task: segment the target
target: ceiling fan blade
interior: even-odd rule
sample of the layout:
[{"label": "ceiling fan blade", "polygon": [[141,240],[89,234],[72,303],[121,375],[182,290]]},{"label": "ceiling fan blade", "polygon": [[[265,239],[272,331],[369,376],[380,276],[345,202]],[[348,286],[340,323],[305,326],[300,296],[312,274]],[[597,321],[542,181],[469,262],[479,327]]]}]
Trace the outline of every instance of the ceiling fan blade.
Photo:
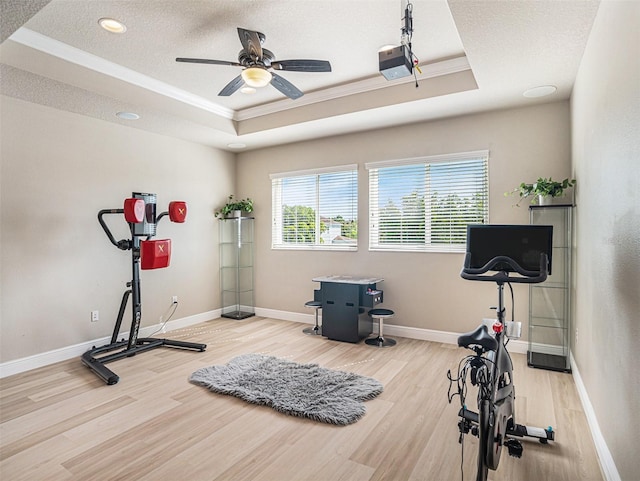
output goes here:
[{"label": "ceiling fan blade", "polygon": [[234,62],[207,59],[189,58],[176,58],[176,62],[196,63],[207,64],[224,65],[231,66],[241,66],[241,64]]},{"label": "ceiling fan blade", "polygon": [[330,62],[322,60],[313,60],[298,59],[294,60],[273,61],[270,66],[276,70],[306,72],[331,72],[331,67]]},{"label": "ceiling fan blade", "polygon": [[226,85],[218,94],[218,96],[229,96],[236,92],[244,83],[244,81],[240,75],[239,75]]},{"label": "ceiling fan blade", "polygon": [[294,100],[304,95],[302,91],[301,91],[291,83],[282,77],[272,72],[272,76],[271,85],[273,86],[282,93],[288,97]]},{"label": "ceiling fan blade", "polygon": [[265,39],[265,35],[259,32],[249,30],[238,27],[237,29],[239,37],[245,52],[249,55],[252,60],[262,60],[263,55],[261,39]]}]

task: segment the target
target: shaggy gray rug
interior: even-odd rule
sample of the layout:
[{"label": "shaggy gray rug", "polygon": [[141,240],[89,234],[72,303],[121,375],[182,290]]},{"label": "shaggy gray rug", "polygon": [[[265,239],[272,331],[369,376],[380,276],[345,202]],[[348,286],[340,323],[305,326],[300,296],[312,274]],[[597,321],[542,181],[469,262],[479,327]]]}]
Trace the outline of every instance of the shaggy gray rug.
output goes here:
[{"label": "shaggy gray rug", "polygon": [[267,405],[280,412],[290,415],[309,418],[317,421],[340,425],[347,425],[355,422],[365,414],[365,408],[361,401],[373,399],[383,391],[383,385],[375,379],[352,373],[323,368],[315,364],[302,364],[274,357],[257,354],[245,354],[234,358],[224,365],[215,365],[197,370],[189,377],[192,383],[204,386],[217,393],[232,395],[254,404]]}]

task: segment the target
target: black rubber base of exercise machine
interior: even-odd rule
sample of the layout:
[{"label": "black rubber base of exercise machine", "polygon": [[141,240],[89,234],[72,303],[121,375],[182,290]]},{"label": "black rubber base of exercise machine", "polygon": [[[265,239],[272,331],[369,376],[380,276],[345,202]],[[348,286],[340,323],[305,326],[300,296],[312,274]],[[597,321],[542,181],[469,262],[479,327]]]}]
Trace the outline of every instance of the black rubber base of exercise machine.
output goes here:
[{"label": "black rubber base of exercise machine", "polygon": [[[512,418],[507,424],[507,428],[506,436],[510,438],[517,437],[528,437],[536,439],[542,444],[546,444],[550,441],[554,441],[555,433],[551,427],[545,429],[536,427],[532,427],[518,424],[512,425]],[[477,436],[478,432],[477,428],[479,421],[478,413],[465,409],[460,408],[458,415],[461,419],[459,426],[460,432],[465,434],[470,431],[473,435]],[[522,450],[521,446],[516,445],[520,443],[509,443],[507,439],[504,443],[508,448],[511,456],[520,457]]]},{"label": "black rubber base of exercise machine", "polygon": [[[103,364],[127,357],[131,357],[142,352],[157,348],[164,347],[178,348],[196,350],[201,352],[206,349],[206,344],[192,343],[167,339],[151,338],[137,338],[135,347],[127,348],[128,340],[122,340],[122,341],[100,347],[95,347],[82,355],[82,362],[88,367],[105,382],[109,385],[117,384],[120,377]],[[97,356],[117,350],[122,349],[118,352],[114,352],[100,357]]]}]

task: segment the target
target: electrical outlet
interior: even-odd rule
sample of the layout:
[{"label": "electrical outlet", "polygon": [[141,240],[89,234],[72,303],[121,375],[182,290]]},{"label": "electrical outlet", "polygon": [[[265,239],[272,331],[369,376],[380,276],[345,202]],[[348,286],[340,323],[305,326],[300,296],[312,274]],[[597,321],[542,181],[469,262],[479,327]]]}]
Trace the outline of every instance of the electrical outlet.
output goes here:
[{"label": "electrical outlet", "polygon": [[97,310],[93,310],[95,311],[91,311],[91,322],[97,322],[99,319],[99,311]]},{"label": "electrical outlet", "polygon": [[172,297],[172,303],[174,304],[178,303],[178,297],[179,296],[175,295],[173,296]]}]

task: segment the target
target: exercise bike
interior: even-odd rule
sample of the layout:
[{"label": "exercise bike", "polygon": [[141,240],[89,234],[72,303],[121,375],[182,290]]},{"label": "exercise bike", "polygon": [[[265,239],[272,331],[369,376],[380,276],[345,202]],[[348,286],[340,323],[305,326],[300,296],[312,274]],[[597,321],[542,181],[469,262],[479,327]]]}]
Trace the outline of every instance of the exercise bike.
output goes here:
[{"label": "exercise bike", "polygon": [[[541,226],[468,225],[467,234],[467,251],[461,277],[466,280],[496,282],[498,290],[497,320],[492,325],[493,336],[489,332],[486,324],[482,324],[475,330],[458,337],[458,346],[470,349],[475,353],[464,358],[459,365],[457,378],[453,378],[449,370],[447,374],[450,384],[448,396],[450,404],[456,395],[460,397],[461,408],[458,414],[459,442],[464,443],[464,435],[470,432],[479,438],[476,481],[487,481],[488,470],[497,470],[503,446],[506,446],[510,455],[519,458],[523,450],[522,444],[516,438],[531,437],[544,444],[554,440],[556,434],[551,427],[545,429],[517,424],[515,416],[515,393],[511,358],[507,350],[508,330],[518,332],[518,323],[505,321],[504,284],[508,285],[513,293],[510,283],[537,283],[545,281],[550,271],[552,226]],[[478,388],[476,413],[466,407],[467,377]],[[452,393],[453,384],[457,383],[457,390]],[[494,255],[501,252],[508,255]],[[537,257],[537,268],[534,261]]]}]

